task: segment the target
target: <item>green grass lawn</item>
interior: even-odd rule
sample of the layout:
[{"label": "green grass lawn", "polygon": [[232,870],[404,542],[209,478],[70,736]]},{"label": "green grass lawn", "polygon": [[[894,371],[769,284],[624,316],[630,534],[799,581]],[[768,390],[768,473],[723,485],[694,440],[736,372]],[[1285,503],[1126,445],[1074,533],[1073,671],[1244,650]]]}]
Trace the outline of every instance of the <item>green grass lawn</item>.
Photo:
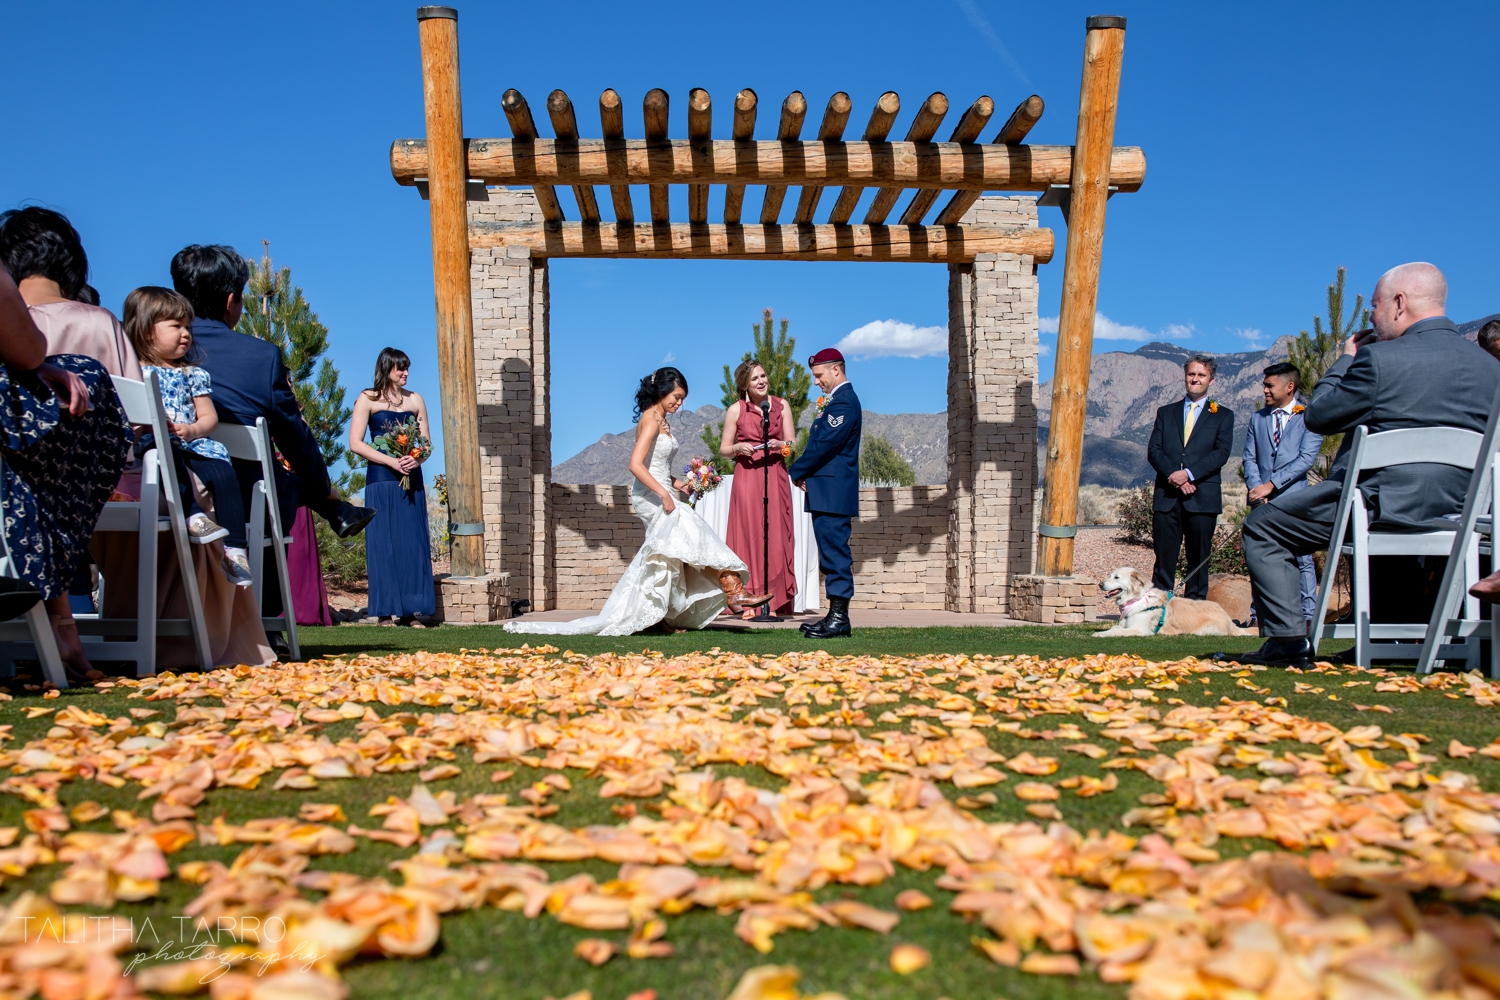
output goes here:
[{"label": "green grass lawn", "polygon": [[[440,627],[422,630],[362,625],[299,628],[298,633],[305,658],[365,652],[375,655],[419,650],[456,652],[460,649],[515,648],[528,641],[533,647],[549,642],[582,654],[638,652],[646,648],[674,655],[717,647],[723,650],[773,656],[792,651],[821,649],[837,655],[925,655],[945,653],[1063,657],[1102,652],[1135,654],[1152,660],[1173,660],[1191,656],[1206,658],[1215,651],[1248,652],[1259,647],[1259,638],[1154,636],[1094,639],[1108,624],[1065,626],[863,628],[847,639],[811,640],[796,629],[759,628],[741,632],[715,630],[667,635],[620,637],[583,636],[561,637],[513,635],[498,625]],[[1319,652],[1329,656],[1351,646],[1349,642],[1326,643]]]},{"label": "green grass lawn", "polygon": [[[902,889],[920,888],[936,901],[932,909],[906,914],[892,934],[829,928],[778,935],[773,953],[763,957],[733,936],[735,917],[696,909],[668,919],[673,958],[633,961],[622,956],[597,969],[573,956],[573,944],[585,937],[625,938],[625,934],[581,930],[555,921],[486,908],[443,917],[441,943],[427,958],[405,961],[361,960],[343,970],[355,996],[408,999],[465,996],[540,1000],[589,989],[596,1000],[619,1000],[649,987],[663,999],[725,997],[746,968],[770,962],[796,965],[804,972],[803,991],[834,990],[858,998],[1121,998],[1127,988],[1101,983],[1088,971],[1078,978],[1033,976],[990,963],[969,942],[976,929],[946,911],[950,894],[933,887],[940,870],[918,872],[898,867],[895,877],[868,889],[834,884],[814,893],[821,902],[850,897],[888,910]],[[571,637],[565,647],[582,654],[658,651],[670,656],[713,648],[767,657],[814,648],[848,656],[974,654],[1070,657],[1103,651],[1129,653],[1157,661],[1252,649],[1259,640],[1186,638],[1093,639],[1097,626],[1014,628],[861,629],[851,640],[816,643],[788,629],[623,638]],[[1285,698],[1287,711],[1347,728],[1374,723],[1392,732],[1422,732],[1445,767],[1470,771],[1489,789],[1500,788],[1500,761],[1477,756],[1460,762],[1440,757],[1450,738],[1478,746],[1500,735],[1494,710],[1438,690],[1376,695],[1368,673],[1344,669],[1302,676],[1276,671],[1206,673],[1174,694],[1189,704],[1217,705],[1224,699]],[[236,823],[263,816],[293,815],[302,802],[338,803],[353,823],[377,828],[367,811],[390,795],[407,795],[415,775],[378,775],[359,781],[325,781],[315,792],[271,792],[272,775],[255,791],[215,787],[196,811],[199,823],[221,815]],[[301,629],[304,657],[317,658],[507,648],[545,638],[510,636],[496,627],[446,627],[424,630],[345,626]],[[26,694],[0,706],[0,722],[14,726],[9,751],[47,734],[50,717],[26,719],[24,708],[77,704],[113,718],[139,706],[161,709],[164,722],[173,719],[174,702],[130,699],[126,687],[108,691],[72,690],[50,703]],[[1063,797],[1064,819],[1078,831],[1119,827],[1119,816],[1162,787],[1139,771],[1122,770],[1117,791],[1090,799]],[[515,796],[548,772],[520,764],[506,781],[491,783],[495,764],[475,765],[463,747],[457,757],[465,773],[432,786],[459,795],[502,792]],[[574,770],[572,792],[554,798],[562,810],[547,821],[569,827],[620,822],[597,793],[603,779]],[[388,865],[413,851],[361,840],[355,852],[312,858],[311,867],[400,880]],[[200,889],[170,878],[153,901],[117,904],[114,913],[152,920],[163,942],[172,938],[171,921]],[[1059,756],[1062,768],[1047,780],[1103,773],[1092,760],[993,729],[985,733],[991,748],[1011,758],[1025,750]],[[85,800],[145,814],[135,782],[118,789],[81,779],[63,784],[59,796],[67,809]],[[909,940],[930,950],[933,964],[913,976],[897,976],[887,964],[891,946]],[[63,866],[46,864],[2,883],[0,902],[9,903],[24,889],[45,892]],[[1029,819],[1009,788],[1022,778],[1014,775],[993,789],[1000,801],[975,813],[988,822]],[[544,864],[553,881],[586,871],[602,882],[614,877],[617,866],[597,861]],[[170,858],[174,867],[192,859],[232,862],[245,846],[191,845]],[[780,789],[784,780],[757,767],[714,766],[718,776],[738,775],[759,788]],[[0,826],[21,826],[29,802],[0,795]],[[1277,847],[1268,841],[1224,839],[1218,847],[1227,855]],[[332,741],[354,735],[355,721],[319,726]],[[1393,714],[1358,711],[1356,704],[1387,704]],[[108,818],[80,828],[111,832]],[[1093,740],[1100,728],[1072,716]],[[1324,690],[1298,694],[1298,682]],[[377,703],[372,705],[383,716],[397,710]]]}]

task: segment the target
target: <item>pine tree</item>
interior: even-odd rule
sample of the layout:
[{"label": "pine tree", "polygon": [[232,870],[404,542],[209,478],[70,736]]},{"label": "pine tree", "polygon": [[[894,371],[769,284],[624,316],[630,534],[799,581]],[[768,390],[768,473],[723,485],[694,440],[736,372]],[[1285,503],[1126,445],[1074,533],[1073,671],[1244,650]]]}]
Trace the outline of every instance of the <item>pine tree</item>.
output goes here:
[{"label": "pine tree", "polygon": [[866,436],[861,442],[859,466],[859,477],[862,485],[877,486],[914,486],[916,478],[911,465],[895,449],[886,438],[879,436]]},{"label": "pine tree", "polygon": [[[765,308],[762,324],[751,324],[754,350],[743,355],[741,362],[753,359],[763,367],[767,374],[770,394],[785,399],[794,417],[794,426],[808,406],[812,381],[807,369],[796,359],[796,340],[788,335],[789,319],[781,318],[779,336],[775,330],[772,309]],[[733,463],[718,455],[724,426],[720,423],[706,426],[701,435],[721,473],[733,472]],[[724,365],[721,385],[722,404],[726,409],[740,399],[731,366]],[[792,457],[801,453],[806,444],[808,430],[804,427],[798,433]]]},{"label": "pine tree", "polygon": [[[1340,356],[1343,342],[1356,331],[1367,326],[1370,320],[1370,311],[1364,308],[1362,295],[1356,295],[1353,309],[1346,322],[1344,316],[1346,268],[1338,267],[1335,282],[1327,287],[1328,327],[1324,329],[1322,317],[1313,316],[1313,335],[1303,329],[1289,347],[1289,361],[1298,368],[1300,392],[1309,400],[1318,381]],[[1318,459],[1312,471],[1314,482],[1327,478],[1342,440],[1342,435],[1324,436]]]},{"label": "pine tree", "polygon": [[[304,419],[312,432],[327,466],[344,463],[344,469],[334,480],[333,486],[346,498],[363,490],[365,479],[362,462],[346,445],[345,435],[352,410],[344,405],[346,390],[340,383],[339,371],[326,356],[328,349],[328,330],[308,304],[302,289],[292,284],[290,268],[276,268],[269,255],[269,241],[264,241],[265,251],[258,264],[253,266],[238,331],[276,344],[292,378],[293,390]],[[360,538],[340,541],[321,519],[317,519],[318,539],[328,576],[350,583],[364,576],[364,545]]]}]

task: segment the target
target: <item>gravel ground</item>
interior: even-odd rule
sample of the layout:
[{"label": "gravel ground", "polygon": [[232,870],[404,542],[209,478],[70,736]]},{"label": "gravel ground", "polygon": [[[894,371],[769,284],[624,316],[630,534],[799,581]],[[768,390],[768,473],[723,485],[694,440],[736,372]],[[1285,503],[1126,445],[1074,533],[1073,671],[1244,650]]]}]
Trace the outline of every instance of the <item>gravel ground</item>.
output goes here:
[{"label": "gravel ground", "polygon": [[[1148,546],[1129,544],[1120,539],[1122,529],[1115,527],[1090,527],[1079,531],[1075,539],[1074,556],[1074,575],[1100,581],[1118,567],[1131,566],[1150,576],[1155,560],[1153,549]],[[1100,616],[1118,617],[1118,607],[1114,601],[1104,598],[1101,593],[1097,606]]]}]

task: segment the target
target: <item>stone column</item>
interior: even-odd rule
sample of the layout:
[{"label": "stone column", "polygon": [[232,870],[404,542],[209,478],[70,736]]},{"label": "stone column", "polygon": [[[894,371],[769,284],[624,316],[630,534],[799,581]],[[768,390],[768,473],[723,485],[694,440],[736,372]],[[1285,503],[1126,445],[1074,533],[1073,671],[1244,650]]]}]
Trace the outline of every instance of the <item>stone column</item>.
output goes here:
[{"label": "stone column", "polygon": [[[549,272],[546,258],[533,258],[527,248],[473,249],[471,264],[480,437],[487,569],[506,578],[510,598],[527,598],[535,611],[550,608],[555,599],[550,518],[550,441]],[[541,221],[534,192],[490,189],[486,201],[469,202],[470,219],[514,222]]]},{"label": "stone column", "polygon": [[[962,612],[1007,612],[1010,607],[1010,582],[1031,571],[1034,552],[1033,521],[1036,483],[1037,411],[1036,403],[1038,327],[1036,265],[1030,256],[982,254],[972,264],[949,267],[949,553],[946,608]],[[1019,227],[1037,226],[1035,198],[985,196],[966,213],[963,223]]]}]

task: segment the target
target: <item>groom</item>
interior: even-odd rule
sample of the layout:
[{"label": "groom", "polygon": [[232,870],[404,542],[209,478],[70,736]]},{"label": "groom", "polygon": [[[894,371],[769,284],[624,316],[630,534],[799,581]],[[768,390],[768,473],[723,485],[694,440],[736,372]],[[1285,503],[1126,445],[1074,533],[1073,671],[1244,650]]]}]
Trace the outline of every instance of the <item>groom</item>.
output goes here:
[{"label": "groom", "polygon": [[816,639],[852,635],[847,606],[853,595],[852,558],[850,547],[851,521],[859,512],[859,461],[862,415],[861,405],[846,375],[842,353],[829,347],[810,357],[808,364],[814,378],[824,395],[810,431],[806,449],[791,465],[788,475],[806,495],[806,509],[811,513],[830,609],[822,621],[802,624],[803,633]]}]

